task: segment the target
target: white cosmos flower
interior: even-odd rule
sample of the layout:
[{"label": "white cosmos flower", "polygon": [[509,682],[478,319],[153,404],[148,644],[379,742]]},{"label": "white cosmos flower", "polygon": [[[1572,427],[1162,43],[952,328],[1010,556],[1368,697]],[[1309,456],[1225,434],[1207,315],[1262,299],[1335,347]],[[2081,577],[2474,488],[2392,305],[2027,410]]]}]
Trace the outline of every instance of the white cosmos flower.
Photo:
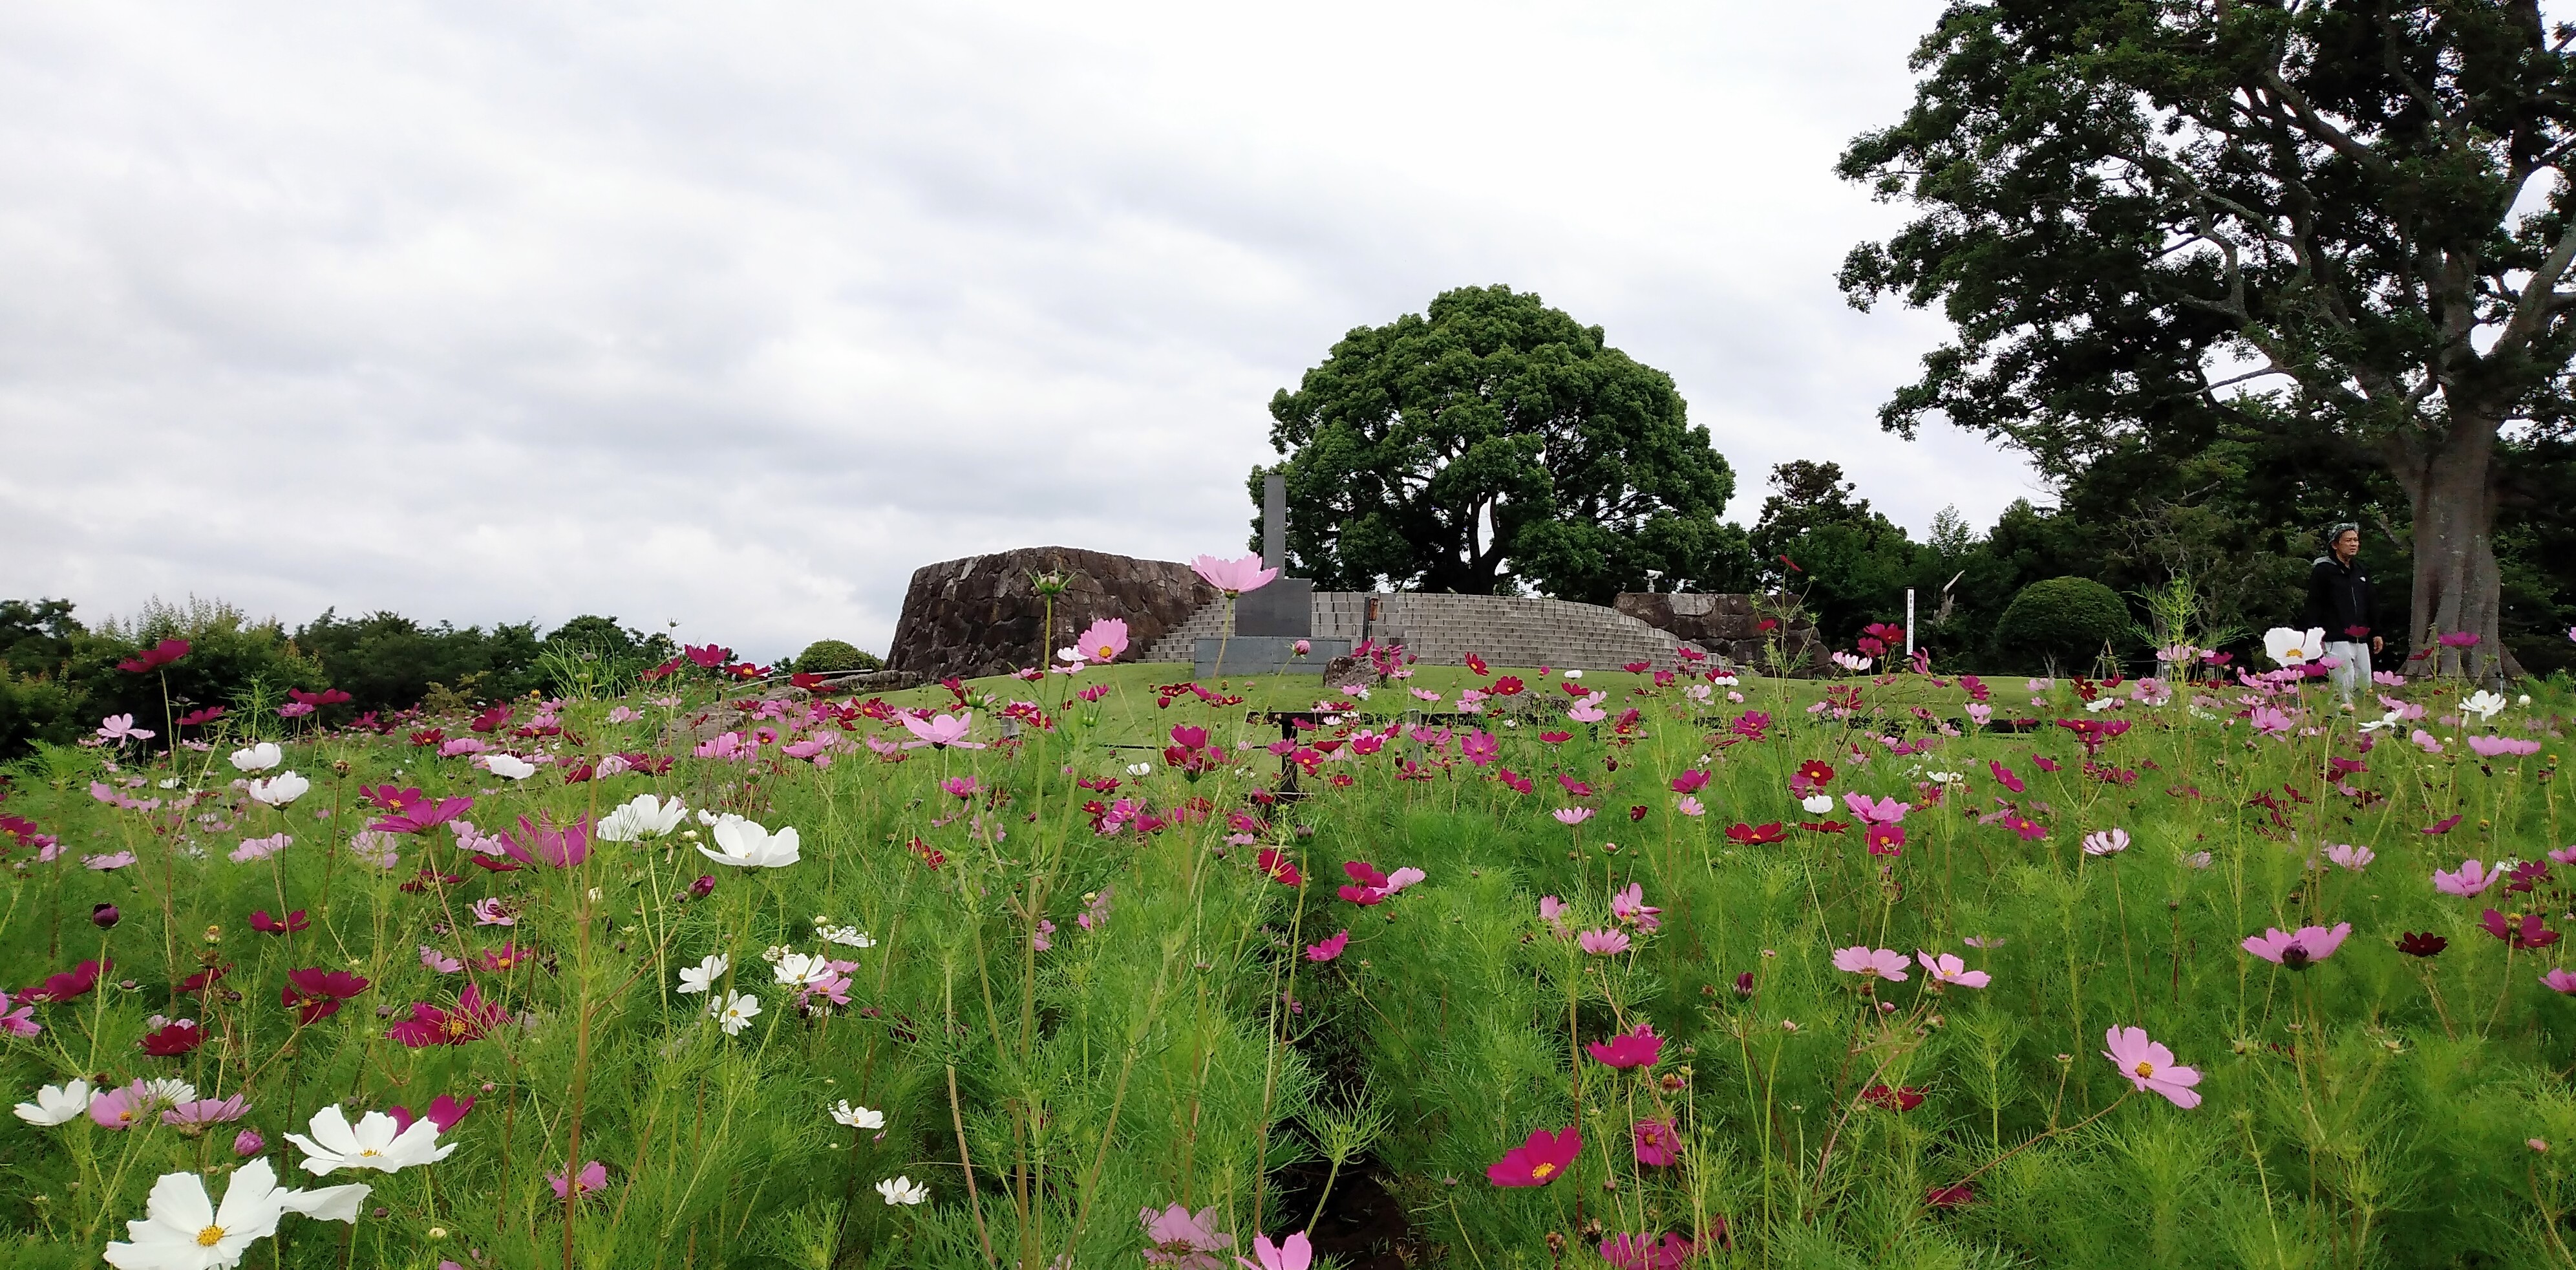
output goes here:
[{"label": "white cosmos flower", "polygon": [[734,815],[720,817],[713,827],[713,838],[724,849],[721,853],[701,845],[698,849],[708,858],[718,863],[741,867],[786,867],[799,861],[799,836],[793,827],[785,827],[773,832],[756,823]]},{"label": "white cosmos flower", "polygon": [[596,837],[609,841],[626,842],[660,837],[675,830],[688,811],[678,798],[660,799],[650,794],[642,794],[626,802],[601,819],[596,830]]},{"label": "white cosmos flower", "polygon": [[887,1205],[919,1205],[927,1199],[928,1193],[926,1185],[912,1182],[907,1176],[899,1175],[894,1178],[881,1181],[874,1186]]},{"label": "white cosmos flower", "polygon": [[716,981],[723,976],[729,965],[729,956],[721,954],[706,956],[696,967],[684,967],[680,973],[681,985],[678,990],[681,994],[698,994],[708,992]]},{"label": "white cosmos flower", "polygon": [[1802,798],[1800,805],[1810,815],[1821,815],[1830,811],[1835,804],[1830,794],[1818,793]]},{"label": "white cosmos flower", "polygon": [[64,1124],[85,1113],[92,1097],[92,1088],[85,1080],[75,1079],[62,1086],[46,1085],[37,1090],[34,1101],[17,1103],[14,1109],[19,1118],[31,1124],[50,1127]]},{"label": "white cosmos flower", "polygon": [[734,992],[727,1001],[711,1004],[710,1017],[718,1020],[726,1035],[733,1036],[742,1032],[763,1009],[756,998],[746,992]]},{"label": "white cosmos flower", "polygon": [[827,942],[862,949],[873,947],[876,943],[869,934],[854,925],[836,926],[827,923],[818,925],[816,931],[817,937]]},{"label": "white cosmos flower", "polygon": [[310,781],[290,769],[272,778],[251,781],[247,791],[253,800],[275,807],[283,807],[295,801],[310,789]]},{"label": "white cosmos flower", "polygon": [[229,760],[236,769],[246,773],[265,771],[280,764],[283,759],[282,748],[275,743],[263,741],[231,753]]},{"label": "white cosmos flower", "polygon": [[2324,633],[2323,628],[2309,628],[2303,631],[2293,628],[2282,627],[2269,629],[2264,637],[2267,655],[2278,664],[2284,666],[2300,665],[2313,661],[2323,653]]},{"label": "white cosmos flower", "polygon": [[525,779],[536,771],[536,765],[506,753],[493,753],[482,756],[475,761],[494,775],[515,781]]},{"label": "white cosmos flower", "polygon": [[147,1199],[145,1220],[128,1221],[128,1242],[108,1242],[103,1259],[122,1270],[212,1270],[237,1266],[252,1244],[273,1234],[285,1210],[272,1166],[260,1158],[235,1171],[219,1210],[211,1199],[198,1175],[192,1172],[167,1173],[156,1182]]},{"label": "white cosmos flower", "polygon": [[822,956],[790,952],[776,963],[773,972],[775,981],[780,984],[802,988],[810,986],[833,975],[827,959]]},{"label": "white cosmos flower", "polygon": [[2489,720],[2506,708],[2507,702],[2501,695],[2482,688],[2463,700],[2461,704],[2462,711],[2475,713],[2483,720]]},{"label": "white cosmos flower", "polygon": [[192,1084],[176,1077],[153,1078],[145,1083],[145,1088],[156,1107],[168,1107],[198,1100],[198,1089]]},{"label": "white cosmos flower", "polygon": [[319,1177],[342,1168],[370,1169],[390,1173],[412,1166],[443,1160],[456,1149],[455,1143],[442,1147],[437,1143],[438,1125],[427,1119],[415,1120],[408,1129],[399,1128],[393,1118],[381,1112],[368,1112],[352,1127],[337,1103],[318,1111],[310,1122],[311,1136],[289,1133],[287,1139],[308,1155],[300,1166]]},{"label": "white cosmos flower", "polygon": [[832,1119],[843,1126],[864,1130],[881,1129],[885,1123],[884,1112],[860,1106],[854,1106],[845,1099],[829,1110]]}]

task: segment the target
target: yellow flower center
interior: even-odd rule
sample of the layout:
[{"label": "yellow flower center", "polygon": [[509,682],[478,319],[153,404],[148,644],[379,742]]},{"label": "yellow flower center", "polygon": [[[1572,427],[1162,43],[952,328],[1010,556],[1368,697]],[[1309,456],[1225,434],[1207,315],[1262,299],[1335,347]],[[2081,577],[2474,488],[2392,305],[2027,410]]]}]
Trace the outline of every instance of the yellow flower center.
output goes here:
[{"label": "yellow flower center", "polygon": [[362,1149],[363,1150],[359,1153],[361,1158],[376,1157],[382,1154],[377,1150],[372,1148]]},{"label": "yellow flower center", "polygon": [[1106,644],[1098,646],[1095,655],[1095,659],[1102,660],[1107,660],[1114,655],[1112,647]]},{"label": "yellow flower center", "polygon": [[1532,1178],[1545,1179],[1553,1175],[1557,1167],[1551,1163],[1542,1162],[1533,1166],[1531,1172]]},{"label": "yellow flower center", "polygon": [[196,1243],[203,1247],[215,1247],[225,1236],[226,1232],[223,1227],[211,1225],[200,1231],[196,1237]]},{"label": "yellow flower center", "polygon": [[2152,1077],[2155,1069],[2150,1061],[2141,1060],[2135,1064],[2135,1073],[2142,1078]]}]

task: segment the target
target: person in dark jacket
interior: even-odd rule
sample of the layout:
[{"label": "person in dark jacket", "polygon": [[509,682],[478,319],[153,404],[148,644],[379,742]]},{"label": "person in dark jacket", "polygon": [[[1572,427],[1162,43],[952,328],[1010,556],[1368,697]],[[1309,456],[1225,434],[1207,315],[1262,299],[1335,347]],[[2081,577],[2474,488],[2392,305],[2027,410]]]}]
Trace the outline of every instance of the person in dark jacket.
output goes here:
[{"label": "person in dark jacket", "polygon": [[2316,560],[2312,567],[2306,610],[2307,625],[2324,631],[2326,655],[2338,662],[2329,676],[2347,710],[2352,707],[2356,692],[2372,681],[2372,654],[2384,650],[2384,639],[2375,632],[2373,595],[2370,580],[2357,562],[2360,540],[2358,525],[2346,523],[2334,526],[2326,535],[2329,554]]}]

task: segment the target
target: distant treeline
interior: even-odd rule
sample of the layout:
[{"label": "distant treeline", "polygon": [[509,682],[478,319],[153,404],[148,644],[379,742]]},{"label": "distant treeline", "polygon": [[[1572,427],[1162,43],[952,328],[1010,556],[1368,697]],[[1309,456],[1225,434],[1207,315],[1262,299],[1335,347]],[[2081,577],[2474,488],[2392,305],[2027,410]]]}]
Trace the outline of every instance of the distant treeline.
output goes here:
[{"label": "distant treeline", "polygon": [[[346,692],[351,700],[325,707],[324,723],[342,723],[370,712],[386,714],[425,704],[444,709],[527,694],[620,689],[681,651],[668,635],[627,628],[612,617],[581,615],[543,633],[535,622],[484,626],[429,625],[388,611],[347,619],[329,611],[293,631],[274,620],[254,620],[229,603],[192,599],[182,606],[155,602],[131,619],[84,625],[67,599],[0,600],[0,758],[22,753],[36,740],[65,744],[88,734],[108,715],[132,713],[139,727],[164,728],[164,685],[174,712],[224,705],[244,727],[278,726],[274,707],[287,703],[289,690]],[[190,642],[190,654],[173,664],[140,675],[117,667],[139,651],[171,637]]]}]

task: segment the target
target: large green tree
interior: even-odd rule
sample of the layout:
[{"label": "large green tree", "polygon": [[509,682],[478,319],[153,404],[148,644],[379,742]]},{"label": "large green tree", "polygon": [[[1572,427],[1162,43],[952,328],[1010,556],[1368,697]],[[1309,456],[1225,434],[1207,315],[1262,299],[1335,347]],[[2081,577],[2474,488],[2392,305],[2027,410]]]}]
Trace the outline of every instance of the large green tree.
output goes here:
[{"label": "large green tree", "polygon": [[[1716,519],[1733,492],[1733,474],[1702,427],[1690,426],[1672,378],[1606,344],[1602,327],[1586,327],[1532,295],[1497,286],[1444,292],[1421,314],[1350,331],[1292,392],[1283,389],[1271,400],[1272,444],[1286,458],[1289,556],[1293,571],[1325,589],[1368,590],[1383,584],[1429,592],[1514,593],[1526,586],[1563,598],[1605,602],[1621,590],[1741,585],[1750,562],[1741,531]],[[1269,467],[1249,480],[1256,503]]]},{"label": "large green tree", "polygon": [[2060,478],[2144,435],[2209,428],[2209,419],[2369,454],[2404,492],[2413,569],[2411,636],[2465,630],[2485,637],[2467,658],[2445,650],[2444,668],[2484,674],[2499,649],[2499,569],[2494,548],[2499,436],[2564,432],[2576,297],[2567,276],[2576,248],[2569,165],[2576,152],[2576,88],[2566,27],[2547,31],[2535,3],[2242,0],[1955,0],[1915,53],[1916,101],[1899,124],[1854,140],[1840,171],[1923,213],[1890,240],[1854,249],[1841,281],[1855,305],[1889,295],[1945,310],[1958,334],[1882,412],[1883,424],[1906,435],[1933,416],[2021,448]]}]

